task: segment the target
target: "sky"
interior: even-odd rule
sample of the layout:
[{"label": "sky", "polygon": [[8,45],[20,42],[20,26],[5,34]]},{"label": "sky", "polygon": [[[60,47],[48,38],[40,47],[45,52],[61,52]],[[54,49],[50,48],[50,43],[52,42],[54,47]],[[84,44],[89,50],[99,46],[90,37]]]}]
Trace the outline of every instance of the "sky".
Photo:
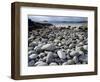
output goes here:
[{"label": "sky", "polygon": [[40,22],[46,21],[51,22],[57,21],[55,22],[66,21],[87,21],[87,17],[78,17],[72,16],[74,17],[70,16],[37,16],[31,15],[27,17],[33,21]]}]

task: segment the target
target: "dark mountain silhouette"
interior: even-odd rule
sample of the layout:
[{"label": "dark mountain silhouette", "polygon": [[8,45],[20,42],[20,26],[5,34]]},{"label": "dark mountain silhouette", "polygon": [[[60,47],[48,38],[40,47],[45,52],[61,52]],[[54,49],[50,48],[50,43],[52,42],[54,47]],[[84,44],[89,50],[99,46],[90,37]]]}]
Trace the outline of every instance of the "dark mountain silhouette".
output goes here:
[{"label": "dark mountain silhouette", "polygon": [[48,23],[41,23],[33,21],[30,19],[28,19],[28,30],[31,31],[34,29],[41,28],[45,28],[49,26],[52,26],[52,24]]}]

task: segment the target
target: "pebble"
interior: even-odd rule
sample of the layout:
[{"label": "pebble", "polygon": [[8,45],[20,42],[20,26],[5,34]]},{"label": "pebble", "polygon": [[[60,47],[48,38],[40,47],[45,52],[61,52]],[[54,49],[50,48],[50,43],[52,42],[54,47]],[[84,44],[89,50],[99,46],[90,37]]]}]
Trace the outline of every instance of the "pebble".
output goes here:
[{"label": "pebble", "polygon": [[36,61],[33,60],[29,61],[28,66],[34,66],[35,62]]},{"label": "pebble", "polygon": [[58,64],[54,62],[53,62],[48,65],[52,66],[57,66]]},{"label": "pebble", "polygon": [[84,50],[88,50],[88,46],[86,45],[84,45],[83,48]]},{"label": "pebble", "polygon": [[29,52],[28,50],[28,55],[32,54],[34,51],[30,50]]},{"label": "pebble", "polygon": [[69,48],[74,48],[75,46],[75,44],[71,44],[70,43]]},{"label": "pebble", "polygon": [[38,66],[47,66],[49,65],[45,62],[42,62],[37,65]]},{"label": "pebble", "polygon": [[67,63],[69,65],[71,65],[75,63],[73,60],[68,60]]},{"label": "pebble", "polygon": [[55,46],[52,44],[46,44],[42,46],[41,49],[44,50],[50,50],[51,51],[55,49]]},{"label": "pebble", "polygon": [[54,57],[52,52],[48,52],[46,61],[47,63],[51,63],[52,62]]},{"label": "pebble", "polygon": [[42,44],[37,46],[33,49],[38,52],[41,51]]},{"label": "pebble", "polygon": [[68,60],[68,61],[63,63],[63,65],[73,65],[75,62],[72,60]]},{"label": "pebble", "polygon": [[78,56],[80,54],[78,52],[73,50],[73,51],[70,52],[70,56]]},{"label": "pebble", "polygon": [[73,60],[77,65],[78,61],[78,58],[79,57],[75,56],[74,55]]},{"label": "pebble", "polygon": [[61,51],[63,50],[58,50],[57,53],[59,57],[59,58],[64,59],[66,58],[66,56],[65,52]]},{"label": "pebble", "polygon": [[39,56],[41,58],[43,58],[45,55],[45,53],[40,53]]},{"label": "pebble", "polygon": [[38,55],[36,54],[31,54],[29,57],[29,59],[34,59],[38,57]]},{"label": "pebble", "polygon": [[80,57],[79,55],[79,60],[85,62],[89,61],[88,60],[88,57],[85,55],[81,55]]},{"label": "pebble", "polygon": [[78,51],[79,55],[84,55],[84,52],[82,51]]},{"label": "pebble", "polygon": [[38,45],[38,43],[33,41],[34,42],[32,42],[28,45],[31,47],[33,47]]},{"label": "pebble", "polygon": [[60,40],[56,39],[53,41],[56,43],[60,42]]}]

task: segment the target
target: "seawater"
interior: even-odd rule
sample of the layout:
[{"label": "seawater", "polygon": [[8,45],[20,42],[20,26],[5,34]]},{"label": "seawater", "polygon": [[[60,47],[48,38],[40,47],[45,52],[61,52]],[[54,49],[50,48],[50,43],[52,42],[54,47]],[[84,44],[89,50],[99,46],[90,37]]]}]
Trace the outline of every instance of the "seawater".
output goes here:
[{"label": "seawater", "polygon": [[73,27],[86,26],[87,26],[87,23],[51,23],[54,25],[58,27],[65,27],[69,26]]}]

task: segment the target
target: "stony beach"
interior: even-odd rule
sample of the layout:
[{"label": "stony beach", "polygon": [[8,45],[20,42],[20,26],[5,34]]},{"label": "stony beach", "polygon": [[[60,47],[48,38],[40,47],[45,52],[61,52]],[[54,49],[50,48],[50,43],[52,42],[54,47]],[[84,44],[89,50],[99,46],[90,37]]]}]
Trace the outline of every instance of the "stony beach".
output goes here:
[{"label": "stony beach", "polygon": [[51,66],[66,65],[70,65],[87,64],[88,62],[88,31],[87,26],[72,27],[72,26],[61,27],[57,27],[53,25],[47,26],[48,25],[44,26],[43,25],[41,26],[42,28],[33,29],[29,30],[28,35],[28,66]]}]

